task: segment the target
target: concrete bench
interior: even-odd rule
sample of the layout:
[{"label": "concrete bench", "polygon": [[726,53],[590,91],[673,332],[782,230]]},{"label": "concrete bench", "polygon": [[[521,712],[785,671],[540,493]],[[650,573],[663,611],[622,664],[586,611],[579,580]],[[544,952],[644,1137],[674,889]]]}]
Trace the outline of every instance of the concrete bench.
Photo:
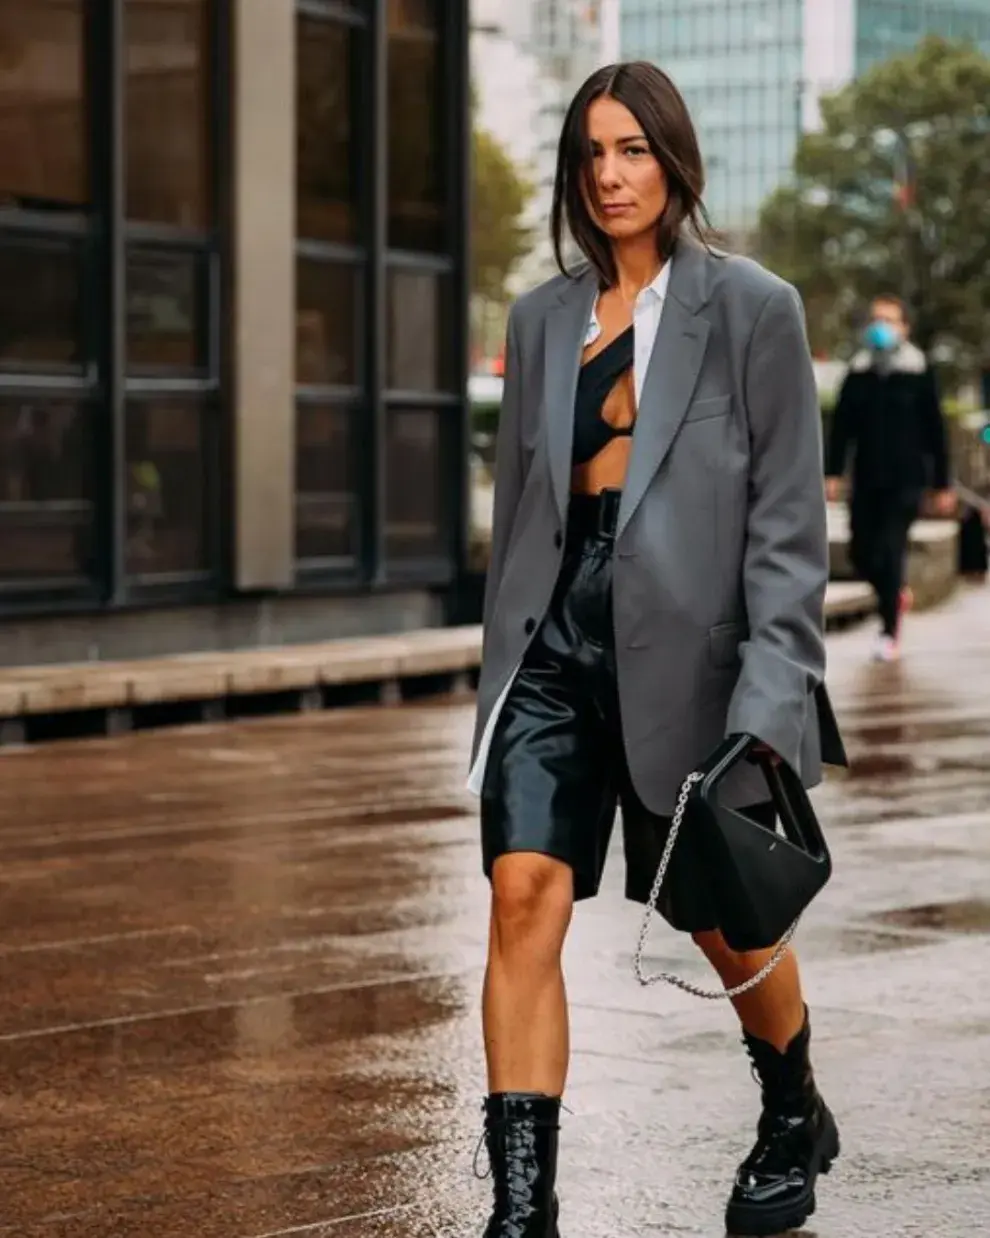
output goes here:
[{"label": "concrete bench", "polygon": [[[959,527],[955,520],[919,520],[912,526],[909,542],[906,579],[912,588],[917,608],[923,609],[939,604],[952,594],[958,578],[959,551],[958,547]],[[854,575],[849,556],[849,526],[847,510],[843,504],[829,505],[828,519],[830,574],[834,582],[852,580]]]},{"label": "concrete bench", "polygon": [[[292,646],[209,652],[135,661],[70,663],[0,669],[0,742],[21,743],[32,731],[31,720],[55,715],[84,714],[97,716],[98,730],[112,733],[130,728],[135,714],[157,709],[168,718],[184,717],[170,706],[194,705],[183,720],[216,720],[237,709],[237,700],[275,698],[293,708],[314,709],[354,699],[393,702],[419,688],[442,690],[470,688],[480,665],[482,634],[478,624]],[[835,583],[830,586],[825,610],[830,624],[863,616],[874,609],[870,588],[857,583]],[[356,697],[335,690],[361,686],[366,690]]]},{"label": "concrete bench", "polygon": [[438,678],[440,687],[465,687],[480,663],[481,628],[468,626],[292,646],[198,653],[135,661],[70,663],[0,669],[0,742],[22,742],[27,720],[47,715],[100,711],[106,714],[103,730],[116,731],[127,729],[132,711],[195,702],[203,718],[212,720],[224,716],[223,702],[252,697],[294,697],[298,708],[319,708],[334,701],[334,690],[359,685],[373,690],[360,699],[397,700],[403,695],[403,686]]}]

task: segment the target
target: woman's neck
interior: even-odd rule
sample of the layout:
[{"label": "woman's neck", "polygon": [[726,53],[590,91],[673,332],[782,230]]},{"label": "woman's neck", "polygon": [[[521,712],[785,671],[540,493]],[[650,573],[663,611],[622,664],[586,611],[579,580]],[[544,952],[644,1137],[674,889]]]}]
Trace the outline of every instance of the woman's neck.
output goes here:
[{"label": "woman's neck", "polygon": [[613,251],[617,272],[616,287],[623,301],[632,304],[642,289],[652,283],[664,266],[664,261],[658,256],[654,235],[642,236],[613,246]]}]

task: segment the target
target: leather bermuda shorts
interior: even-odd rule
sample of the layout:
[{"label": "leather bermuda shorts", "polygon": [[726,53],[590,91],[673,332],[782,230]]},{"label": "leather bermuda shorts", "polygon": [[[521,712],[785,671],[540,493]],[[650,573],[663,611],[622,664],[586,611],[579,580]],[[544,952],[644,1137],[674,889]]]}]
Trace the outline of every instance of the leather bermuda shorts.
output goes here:
[{"label": "leather bermuda shorts", "polygon": [[[633,787],[625,757],[618,700],[612,617],[612,564],[618,491],[591,498],[572,496],[564,558],[548,611],[533,637],[495,725],[481,795],[483,869],[490,880],[496,859],[511,852],[535,852],[561,860],[572,869],[576,901],[598,894],[618,807],[621,811],[626,898],[647,903],[671,821],[646,809]],[[703,864],[693,845],[689,819],[680,833],[657,908],[674,929],[699,933],[717,927],[708,896]],[[747,808],[747,813],[771,826],[774,819],[772,804]]]}]

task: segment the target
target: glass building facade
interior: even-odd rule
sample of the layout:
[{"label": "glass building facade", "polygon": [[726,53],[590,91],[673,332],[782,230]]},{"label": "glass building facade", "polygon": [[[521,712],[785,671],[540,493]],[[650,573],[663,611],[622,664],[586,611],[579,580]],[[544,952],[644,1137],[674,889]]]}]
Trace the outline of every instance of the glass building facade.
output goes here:
[{"label": "glass building facade", "polygon": [[[208,644],[223,606],[257,607],[269,595],[289,614],[295,599],[379,599],[404,589],[429,600],[406,614],[438,619],[463,570],[466,539],[466,302],[467,18],[462,6],[431,0],[241,0],[0,0],[0,662],[12,620],[22,648],[29,619],[53,615],[85,617],[89,642],[113,654],[112,621],[183,605],[191,617],[186,645]],[[286,346],[263,359],[266,321]],[[402,626],[382,605],[368,627]],[[319,634],[334,636],[333,608],[323,608]],[[207,607],[215,617],[197,633],[194,608]],[[261,398],[274,364],[287,378]],[[161,622],[162,649],[177,644]]]},{"label": "glass building facade", "polygon": [[858,0],[855,42],[855,69],[858,74],[877,62],[910,50],[925,36],[933,33],[948,38],[972,40],[990,54],[990,0]]},{"label": "glass building facade", "polygon": [[797,85],[802,75],[802,0],[626,0],[621,10],[622,57],[650,59],[665,69],[685,96],[702,142],[708,182],[706,200],[715,226],[731,231],[749,225],[765,195],[777,184],[792,155],[800,121]]},{"label": "glass building facade", "polygon": [[973,39],[990,51],[990,0],[622,0],[621,39],[623,59],[648,58],[667,70],[684,94],[698,128],[708,175],[706,199],[714,224],[740,242],[756,223],[762,201],[789,176],[798,136],[814,122],[817,92],[837,89],[877,61],[910,49],[927,33]]}]

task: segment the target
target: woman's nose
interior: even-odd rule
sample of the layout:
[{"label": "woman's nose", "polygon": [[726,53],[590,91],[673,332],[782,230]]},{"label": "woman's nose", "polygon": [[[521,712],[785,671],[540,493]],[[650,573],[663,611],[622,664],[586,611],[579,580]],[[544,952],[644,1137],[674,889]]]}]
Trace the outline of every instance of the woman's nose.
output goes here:
[{"label": "woman's nose", "polygon": [[617,162],[614,156],[606,155],[602,157],[599,167],[599,183],[602,188],[614,188],[620,183]]}]

